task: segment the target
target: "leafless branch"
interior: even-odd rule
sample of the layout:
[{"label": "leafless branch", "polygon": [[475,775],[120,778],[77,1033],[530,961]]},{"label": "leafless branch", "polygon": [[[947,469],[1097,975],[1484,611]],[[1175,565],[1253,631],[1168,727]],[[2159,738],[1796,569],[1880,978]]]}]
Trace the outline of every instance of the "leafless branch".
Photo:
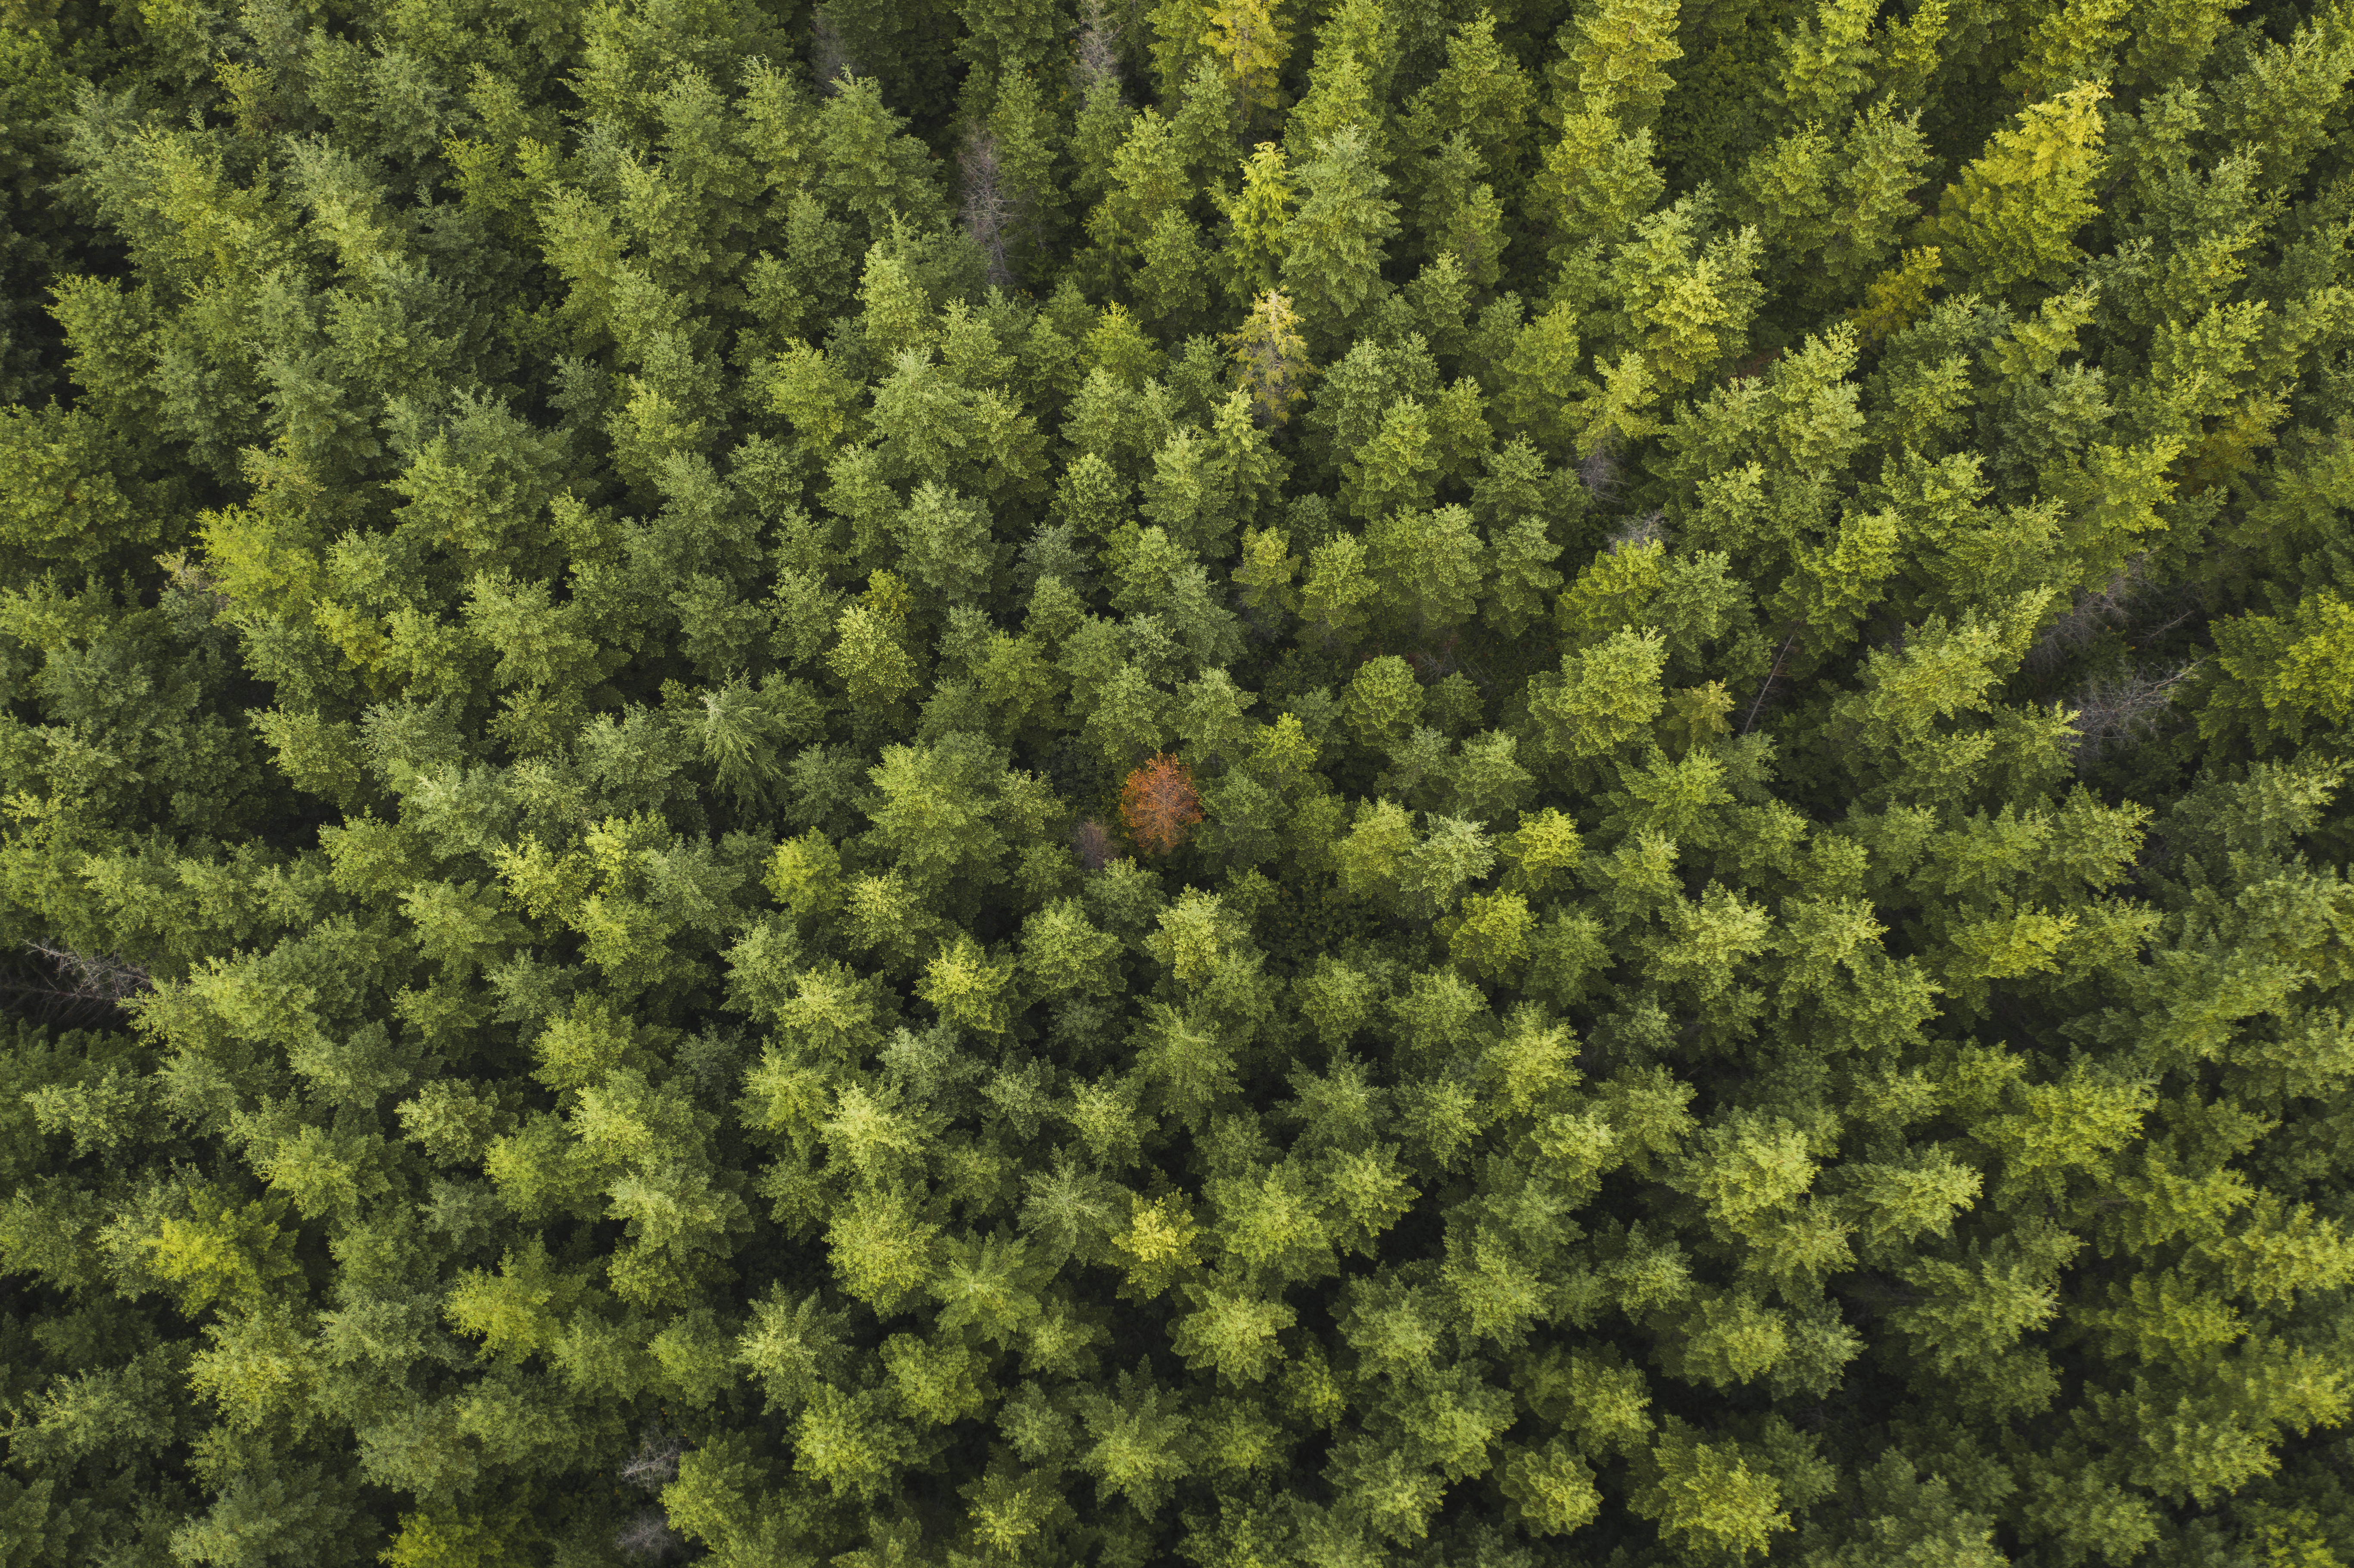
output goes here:
[{"label": "leafless branch", "polygon": [[822,92],[830,96],[836,90],[836,84],[844,73],[859,75],[858,65],[849,55],[845,44],[823,6],[815,8],[812,21],[811,66]]},{"label": "leafless branch", "polygon": [[1082,864],[1090,872],[1099,871],[1113,859],[1119,857],[1119,850],[1105,824],[1092,820],[1078,822],[1072,834],[1073,850]]},{"label": "leafless branch", "polygon": [[1119,79],[1119,46],[1122,29],[1119,21],[1111,16],[1103,0],[1086,0],[1076,54],[1076,66],[1080,90],[1083,93],[1108,80],[1117,86]]},{"label": "leafless branch", "polygon": [[1579,464],[1578,474],[1590,497],[1597,503],[1607,503],[1616,493],[1619,471],[1613,443],[1606,440]]},{"label": "leafless branch", "polygon": [[642,1511],[615,1536],[614,1548],[623,1555],[659,1564],[684,1554],[684,1541],[669,1523],[662,1509],[651,1508]]},{"label": "leafless branch", "polygon": [[680,1458],[686,1448],[683,1438],[657,1425],[648,1427],[635,1454],[620,1466],[619,1478],[652,1492],[676,1478]]},{"label": "leafless branch", "polygon": [[2198,670],[2203,660],[2192,659],[2163,674],[2137,673],[2120,678],[2094,681],[2081,691],[2066,705],[2076,712],[2074,726],[2080,739],[2074,758],[2080,770],[2120,741],[2152,733],[2160,715],[2173,702],[2177,688]]},{"label": "leafless branch", "polygon": [[1749,734],[1765,700],[1781,669],[1783,662],[1803,627],[1792,630],[1776,654],[1772,665],[1761,683],[1742,727],[1741,733],[1744,736]]},{"label": "leafless branch", "polygon": [[1664,543],[1667,535],[1663,512],[1656,509],[1627,523],[1606,541],[1606,553],[1615,553],[1620,549],[1656,543]]},{"label": "leafless branch", "polygon": [[52,1022],[97,1026],[122,1022],[132,1000],[152,989],[152,978],[144,968],[110,956],[80,954],[54,941],[43,940],[27,944],[23,950],[42,961],[45,968],[27,971],[0,969],[0,994],[27,1003],[36,1016]]},{"label": "leafless branch", "polygon": [[2051,671],[2070,654],[2086,646],[2106,628],[2121,623],[2133,599],[2147,582],[2147,554],[2134,557],[2102,585],[2081,591],[2073,606],[2040,632],[2023,662],[2029,669],[2039,673]]},{"label": "leafless branch", "polygon": [[107,955],[82,955],[53,941],[42,940],[27,944],[27,949],[48,961],[65,983],[60,993],[81,1000],[118,1005],[152,988],[152,978],[146,969]]},{"label": "leafless branch", "polygon": [[231,599],[199,562],[193,560],[185,550],[155,558],[175,588],[191,599],[204,604],[211,615],[217,615],[229,607]]},{"label": "leafless branch", "polygon": [[1450,634],[1434,647],[1420,649],[1408,655],[1408,659],[1426,684],[1432,684],[1464,669],[1458,654],[1458,638]]},{"label": "leafless branch", "polygon": [[1016,281],[1008,260],[1008,232],[1015,224],[1014,204],[1004,192],[994,139],[985,127],[975,126],[969,133],[958,159],[963,190],[962,217],[967,231],[987,259],[989,282],[1008,287]]}]

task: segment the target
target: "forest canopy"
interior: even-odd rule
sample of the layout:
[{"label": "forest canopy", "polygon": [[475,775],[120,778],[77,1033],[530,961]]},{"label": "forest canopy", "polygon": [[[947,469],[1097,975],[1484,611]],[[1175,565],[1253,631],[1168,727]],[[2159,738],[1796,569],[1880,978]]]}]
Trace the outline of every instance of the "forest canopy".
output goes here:
[{"label": "forest canopy", "polygon": [[4,0],[0,58],[0,1565],[124,1568],[2317,1568],[2354,1562],[2354,6],[2338,0]]}]

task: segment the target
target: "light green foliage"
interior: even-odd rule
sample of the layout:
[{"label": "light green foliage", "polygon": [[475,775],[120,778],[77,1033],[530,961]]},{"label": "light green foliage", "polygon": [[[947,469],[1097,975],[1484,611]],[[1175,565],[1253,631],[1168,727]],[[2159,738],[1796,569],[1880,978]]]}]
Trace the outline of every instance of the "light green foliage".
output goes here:
[{"label": "light green foliage", "polygon": [[1659,1523],[1663,1534],[1687,1550],[1741,1557],[1767,1551],[1773,1533],[1792,1528],[1788,1515],[1777,1509],[1780,1490],[1772,1476],[1754,1472],[1734,1446],[1705,1444],[1677,1424],[1648,1457],[1655,1478],[1635,1506]]},{"label": "light green foliage", "polygon": [[1931,160],[1916,115],[1898,117],[1882,103],[1852,121],[1842,135],[1833,136],[1816,122],[1806,123],[1753,156],[1742,173],[1736,207],[1744,219],[1758,224],[1768,246],[1808,297],[1819,300],[1851,300],[1886,269],[1916,210],[1911,198]]},{"label": "light green foliage", "polygon": [[1395,511],[1374,524],[1366,533],[1371,566],[1388,619],[1426,639],[1470,620],[1489,575],[1489,553],[1475,529],[1469,509],[1456,503],[1426,512]]},{"label": "light green foliage", "polygon": [[1280,266],[1283,286],[1305,324],[1310,343],[1344,343],[1358,319],[1388,291],[1381,273],[1389,240],[1397,233],[1396,203],[1385,195],[1388,185],[1363,131],[1351,125],[1316,145],[1313,157],[1297,171],[1300,204],[1284,229],[1285,249]]},{"label": "light green foliage", "polygon": [[1301,613],[1317,634],[1328,641],[1348,639],[1364,627],[1370,616],[1367,607],[1380,590],[1368,573],[1367,551],[1359,535],[1342,534],[1316,546],[1309,557],[1307,576],[1300,595]]},{"label": "light green foliage", "polygon": [[1857,97],[1869,84],[1873,58],[1869,33],[1880,7],[1873,0],[1821,0],[1811,16],[1801,15],[1783,39],[1783,68],[1770,96],[1793,122],[1835,123],[1846,117]]},{"label": "light green foliage", "polygon": [[1222,184],[1214,195],[1229,227],[1218,262],[1221,278],[1231,299],[1245,303],[1278,287],[1290,246],[1289,224],[1297,198],[1292,176],[1283,149],[1273,143],[1260,143],[1241,166],[1240,190],[1229,194]]},{"label": "light green foliage", "polygon": [[1558,676],[1543,676],[1532,683],[1530,711],[1540,744],[1549,752],[1573,760],[1599,757],[1643,735],[1664,705],[1659,680],[1665,660],[1664,643],[1657,632],[1622,630],[1612,633],[1588,652],[1564,654]]},{"label": "light green foliage", "polygon": [[1562,102],[1575,104],[1577,111],[1612,117],[1630,132],[1650,125],[1674,78],[1663,68],[1684,54],[1673,39],[1678,11],[1677,0],[1606,0],[1582,11],[1564,26],[1556,41],[1562,54],[1547,68]]},{"label": "light green foliage", "polygon": [[1969,285],[2000,296],[2025,282],[2057,282],[2079,258],[2073,237],[2094,214],[2094,185],[2101,170],[2102,127],[2097,104],[2106,93],[2097,83],[2080,83],[2020,111],[2016,124],[1997,133],[1985,155],[1968,165],[1942,196],[1933,235],[1947,263]]},{"label": "light green foliage", "polygon": [[7,1372],[0,1560],[9,1563],[1115,1565],[2217,1565],[2349,1560],[2348,799],[2354,662],[2347,13],[2305,0],[1498,5],[1172,0],[624,0],[597,7],[31,2],[0,18],[0,1334]]},{"label": "light green foliage", "polygon": [[1565,117],[1560,138],[1546,148],[1532,194],[1532,214],[1549,229],[1555,242],[1552,253],[1560,262],[1585,264],[1595,250],[1617,241],[1661,196],[1666,184],[1654,161],[1655,146],[1649,127],[1625,133],[1608,114],[1582,109]]},{"label": "light green foliage", "polygon": [[1578,313],[1565,302],[1558,302],[1517,331],[1500,371],[1504,387],[1498,409],[1509,425],[1533,438],[1549,456],[1565,456],[1575,432],[1575,399],[1586,384],[1578,373],[1582,345]]},{"label": "light green foliage", "polygon": [[2354,712],[2354,611],[2329,588],[2321,588],[2297,599],[2291,615],[2283,618],[2253,615],[2217,623],[2216,691],[2200,715],[2201,728],[2211,734],[2227,734],[2237,728],[2261,742],[2276,735],[2295,742],[2314,723],[2340,724]]}]

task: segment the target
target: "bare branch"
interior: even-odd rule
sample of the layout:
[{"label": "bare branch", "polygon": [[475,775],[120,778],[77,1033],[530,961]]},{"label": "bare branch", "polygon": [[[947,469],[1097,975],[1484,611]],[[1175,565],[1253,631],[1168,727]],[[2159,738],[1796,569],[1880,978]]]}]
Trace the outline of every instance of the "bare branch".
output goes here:
[{"label": "bare branch", "polygon": [[201,563],[191,558],[186,551],[154,557],[175,589],[206,607],[209,614],[216,616],[229,607],[231,599]]},{"label": "bare branch", "polygon": [[2205,661],[2194,658],[2163,674],[2137,673],[2121,678],[2099,680],[2087,684],[2067,705],[2074,710],[2074,727],[2080,738],[2074,759],[2080,771],[2115,746],[2130,738],[2146,737],[2154,732],[2160,717],[2172,704],[2179,687]]},{"label": "bare branch", "polygon": [[812,24],[811,67],[822,92],[830,97],[837,89],[837,84],[843,74],[861,75],[857,62],[849,56],[845,44],[824,7],[821,6],[814,10]]},{"label": "bare branch", "polygon": [[29,1011],[45,1021],[69,1025],[101,1026],[122,1023],[133,999],[152,990],[152,979],[146,969],[111,956],[81,954],[47,939],[27,944],[22,950],[43,961],[48,973],[0,969],[0,994],[30,1003]]},{"label": "bare branch", "polygon": [[963,188],[962,217],[967,231],[988,260],[988,281],[997,286],[1010,286],[1016,281],[1008,259],[1008,232],[1015,224],[1014,204],[1004,192],[994,139],[985,127],[975,126],[967,136],[958,162]]},{"label": "bare branch", "polygon": [[684,1554],[685,1542],[669,1523],[662,1510],[651,1508],[641,1512],[615,1536],[614,1548],[623,1555],[656,1564]]},{"label": "bare branch", "polygon": [[647,1429],[635,1454],[622,1464],[618,1473],[620,1478],[653,1492],[677,1478],[679,1460],[686,1449],[683,1438],[654,1425]]},{"label": "bare branch", "polygon": [[1655,510],[1629,521],[1606,541],[1605,554],[1614,554],[1624,548],[1657,543],[1665,544],[1667,537],[1663,511]]},{"label": "bare branch", "polygon": [[2024,662],[2031,671],[2046,672],[2057,667],[2066,657],[2086,646],[2105,630],[2123,622],[2131,601],[2147,583],[2147,554],[2134,557],[2102,585],[2081,591],[2073,607],[2044,629],[2029,650]]},{"label": "bare branch", "polygon": [[1617,461],[1614,442],[1606,439],[1579,464],[1578,474],[1590,497],[1597,503],[1606,503],[1615,494],[1619,475],[1619,466]]},{"label": "bare branch", "polygon": [[80,1000],[103,1002],[117,1006],[152,988],[152,979],[147,969],[107,955],[83,955],[47,939],[27,943],[25,949],[49,961],[65,983],[59,993]]},{"label": "bare branch", "polygon": [[1073,851],[1088,872],[1099,871],[1113,859],[1120,858],[1120,853],[1111,834],[1103,823],[1091,819],[1080,821],[1072,832]]},{"label": "bare branch", "polygon": [[1111,16],[1102,0],[1086,0],[1076,62],[1082,94],[1107,81],[1118,86],[1119,79],[1119,46],[1122,30],[1119,22]]},{"label": "bare branch", "polygon": [[1776,654],[1773,663],[1760,685],[1740,732],[1744,736],[1750,733],[1764,702],[1779,673],[1784,661],[1798,636],[1801,628],[1793,630]]}]

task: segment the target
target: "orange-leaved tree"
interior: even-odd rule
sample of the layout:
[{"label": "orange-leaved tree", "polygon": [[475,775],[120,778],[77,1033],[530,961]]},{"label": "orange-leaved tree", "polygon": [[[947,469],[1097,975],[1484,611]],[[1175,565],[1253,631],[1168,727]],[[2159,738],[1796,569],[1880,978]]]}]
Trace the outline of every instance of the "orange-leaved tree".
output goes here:
[{"label": "orange-leaved tree", "polygon": [[1188,827],[1204,820],[1190,767],[1167,754],[1157,754],[1128,776],[1121,789],[1121,819],[1132,841],[1147,853],[1162,855],[1175,849],[1183,840]]}]

